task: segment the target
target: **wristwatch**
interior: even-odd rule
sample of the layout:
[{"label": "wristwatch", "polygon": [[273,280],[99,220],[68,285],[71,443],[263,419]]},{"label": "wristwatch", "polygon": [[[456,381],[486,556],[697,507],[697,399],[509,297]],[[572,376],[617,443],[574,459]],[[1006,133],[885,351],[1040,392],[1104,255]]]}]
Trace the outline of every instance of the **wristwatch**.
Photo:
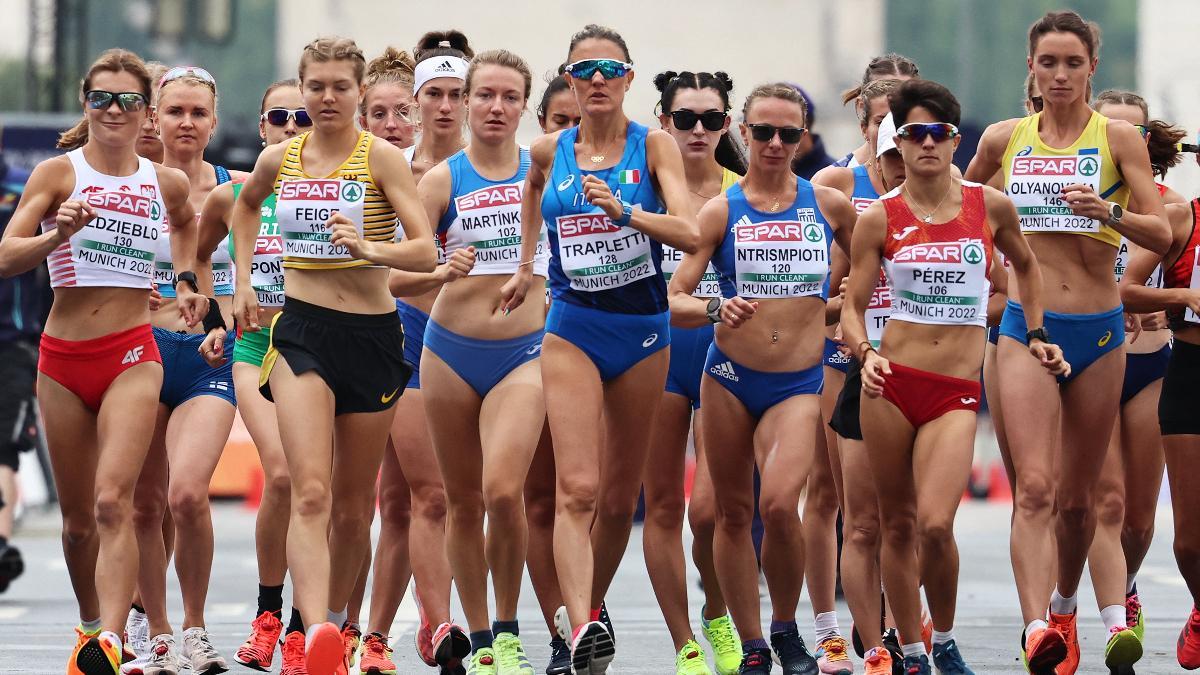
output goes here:
[{"label": "wristwatch", "polygon": [[1026,342],[1029,343],[1036,339],[1046,344],[1051,344],[1050,336],[1044,327],[1040,327],[1029,331],[1026,334]]},{"label": "wristwatch", "polygon": [[1109,202],[1109,215],[1105,223],[1109,225],[1119,225],[1121,222],[1124,214],[1124,210],[1122,206],[1115,202]]},{"label": "wristwatch", "polygon": [[721,322],[720,311],[723,305],[724,299],[720,297],[714,297],[709,300],[707,307],[706,315],[709,321],[715,324]]},{"label": "wristwatch", "polygon": [[175,288],[182,282],[186,283],[191,287],[192,292],[197,293],[199,292],[196,274],[191,271],[185,271],[175,276],[172,287]]},{"label": "wristwatch", "polygon": [[613,221],[616,225],[624,227],[630,223],[633,211],[633,205],[623,200],[621,201],[622,207],[622,215]]}]

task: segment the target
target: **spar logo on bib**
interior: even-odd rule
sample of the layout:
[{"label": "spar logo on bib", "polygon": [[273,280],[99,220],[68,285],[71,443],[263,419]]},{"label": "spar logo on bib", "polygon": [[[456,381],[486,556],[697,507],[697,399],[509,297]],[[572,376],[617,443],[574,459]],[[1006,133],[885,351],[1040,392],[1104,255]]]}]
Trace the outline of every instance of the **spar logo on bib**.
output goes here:
[{"label": "spar logo on bib", "polygon": [[157,202],[141,195],[115,192],[92,193],[87,198],[87,202],[91,205],[101,209],[132,216],[159,220],[160,212]]},{"label": "spar logo on bib", "polygon": [[1094,157],[1082,157],[1079,162],[1078,167],[1079,173],[1085,176],[1092,176],[1099,172],[1099,161]]},{"label": "spar logo on bib", "polygon": [[[279,199],[288,200],[337,201],[342,197],[343,186],[340,180],[296,180],[283,182],[279,194]],[[361,186],[358,186],[358,198],[361,198]],[[349,188],[355,183],[347,183],[344,187]],[[350,201],[349,196],[346,201]]]},{"label": "spar logo on bib", "polygon": [[982,262],[984,258],[983,248],[978,244],[970,243],[963,246],[963,259],[970,264],[978,264]]},{"label": "spar logo on bib", "polygon": [[[1081,158],[1074,156],[1048,157],[1029,156],[1018,156],[1013,159],[1012,176],[1074,176],[1081,172],[1080,167]],[[1091,164],[1092,174],[1084,174],[1092,176],[1098,168],[1097,159],[1088,157],[1082,160]]]},{"label": "spar logo on bib", "polygon": [[965,244],[961,242],[934,242],[910,245],[897,252],[894,258],[894,263],[960,263],[965,259],[967,254],[965,249],[972,249],[975,261],[968,260],[968,262],[977,262],[982,261],[982,249],[975,244]]},{"label": "spar logo on bib", "polygon": [[344,184],[341,189],[341,195],[342,199],[348,202],[358,202],[363,198],[365,191],[360,183],[356,181],[351,181]]},{"label": "spar logo on bib", "polygon": [[459,212],[492,207],[520,205],[522,197],[520,185],[501,185],[483,188],[456,198],[456,205]]},{"label": "spar logo on bib", "polygon": [[603,214],[578,214],[580,215],[563,216],[557,220],[559,236],[564,238],[569,237],[584,236],[594,234],[619,232],[622,228],[612,222],[608,216]]},{"label": "spar logo on bib", "polygon": [[791,221],[782,221],[751,223],[742,221],[735,225],[736,242],[774,242],[803,241],[816,242],[821,240],[822,234],[818,225],[811,223],[802,223]]}]

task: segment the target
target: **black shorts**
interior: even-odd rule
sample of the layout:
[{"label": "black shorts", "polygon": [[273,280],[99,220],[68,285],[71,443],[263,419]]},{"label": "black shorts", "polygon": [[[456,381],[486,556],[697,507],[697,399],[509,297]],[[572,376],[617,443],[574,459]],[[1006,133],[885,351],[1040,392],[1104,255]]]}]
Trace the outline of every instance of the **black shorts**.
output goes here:
[{"label": "black shorts", "polygon": [[844,386],[837,399],[829,425],[838,435],[845,439],[863,441],[860,421],[860,404],[862,383],[861,376],[861,364],[857,359],[852,357],[847,369]]},{"label": "black shorts", "polygon": [[37,373],[38,352],[36,346],[22,342],[0,344],[0,417],[0,465],[9,467],[15,471],[19,469],[19,455],[21,451],[32,449],[36,443],[35,388]]},{"label": "black shorts", "polygon": [[1200,346],[1175,339],[1163,382],[1158,407],[1160,427],[1162,435],[1200,435],[1200,416],[1196,414],[1200,407],[1200,387],[1195,386],[1200,375]]},{"label": "black shorts", "polygon": [[374,315],[347,313],[287,298],[282,310],[276,317],[272,326],[270,347],[264,359],[260,376],[260,392],[271,401],[269,374],[280,354],[295,375],[315,371],[333,392],[335,403],[335,415],[378,412],[389,409],[403,392],[412,371],[403,358],[404,335],[400,319],[395,311]]}]

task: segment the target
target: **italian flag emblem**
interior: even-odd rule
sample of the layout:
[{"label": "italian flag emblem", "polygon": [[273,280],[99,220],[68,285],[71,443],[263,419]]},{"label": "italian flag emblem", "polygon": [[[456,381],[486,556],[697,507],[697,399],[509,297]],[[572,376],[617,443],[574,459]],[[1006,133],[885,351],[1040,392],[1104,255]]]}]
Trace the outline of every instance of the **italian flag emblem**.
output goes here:
[{"label": "italian flag emblem", "polygon": [[633,170],[624,170],[619,173],[619,183],[624,184],[636,184],[640,183],[641,173],[640,175],[640,170],[635,169]]}]

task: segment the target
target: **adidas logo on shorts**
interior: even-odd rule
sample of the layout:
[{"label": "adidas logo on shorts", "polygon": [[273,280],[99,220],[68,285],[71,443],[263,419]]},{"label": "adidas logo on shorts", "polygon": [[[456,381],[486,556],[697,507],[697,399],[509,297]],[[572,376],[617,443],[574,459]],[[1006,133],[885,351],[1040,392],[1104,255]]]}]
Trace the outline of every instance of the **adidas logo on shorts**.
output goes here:
[{"label": "adidas logo on shorts", "polygon": [[725,378],[733,382],[739,382],[740,378],[735,372],[731,362],[727,361],[713,366],[709,371],[713,375]]}]

